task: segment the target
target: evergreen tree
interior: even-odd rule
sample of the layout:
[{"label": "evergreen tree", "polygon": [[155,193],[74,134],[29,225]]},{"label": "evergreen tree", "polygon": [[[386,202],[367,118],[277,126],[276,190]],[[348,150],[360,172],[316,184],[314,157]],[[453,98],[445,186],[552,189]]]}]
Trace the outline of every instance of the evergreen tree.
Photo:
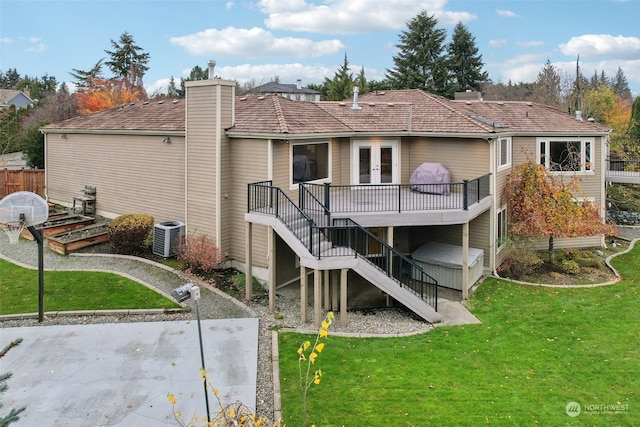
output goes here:
[{"label": "evergreen tree", "polygon": [[175,80],[173,76],[171,76],[169,84],[167,90],[167,94],[168,98],[180,98],[179,93],[180,92],[176,85]]},{"label": "evergreen tree", "polygon": [[539,73],[533,88],[533,100],[546,105],[557,107],[561,107],[560,92],[560,76],[557,70],[551,63],[548,58],[547,61]]},{"label": "evergreen tree", "polygon": [[20,81],[20,75],[15,68],[13,69],[9,68],[6,73],[0,72],[0,89],[13,89],[16,84]]},{"label": "evergreen tree", "polygon": [[619,97],[623,99],[632,100],[632,95],[625,75],[619,66],[616,74],[611,80],[611,86],[614,91]]},{"label": "evergreen tree", "polygon": [[355,86],[358,86],[359,90],[359,93],[364,94],[362,93],[366,93],[369,91],[368,84],[367,80],[366,79],[364,67],[362,66],[359,74],[355,81]]},{"label": "evergreen tree", "polygon": [[102,74],[102,69],[104,58],[98,61],[92,68],[88,70],[72,69],[70,75],[76,79],[75,84],[78,90],[83,90],[92,87],[93,82],[100,78]]},{"label": "evergreen tree", "polygon": [[141,52],[142,48],[136,45],[134,39],[126,30],[120,37],[119,43],[111,39],[112,51],[104,50],[109,56],[111,60],[104,62],[114,74],[115,78],[123,81],[127,90],[139,90],[144,91],[143,86],[143,76],[149,68],[146,65],[150,58],[149,53]]},{"label": "evergreen tree", "polygon": [[345,54],[343,65],[334,74],[333,79],[325,78],[326,95],[326,99],[330,101],[340,101],[351,97],[353,92],[354,82],[352,73],[349,73],[350,70],[346,52]]},{"label": "evergreen tree", "polygon": [[[19,415],[21,413],[27,408],[22,407],[20,408],[13,408],[5,415],[0,415],[0,426],[4,427],[16,421],[20,418]],[[0,395],[4,394],[8,388],[7,380],[9,380],[13,375],[10,371],[5,373],[0,373]],[[9,344],[0,350],[0,358],[4,357],[11,349],[19,345],[23,341],[22,338],[17,338]],[[2,403],[0,399],[0,408],[2,407]]]},{"label": "evergreen tree", "polygon": [[396,46],[400,52],[393,59],[396,68],[387,71],[386,77],[394,89],[408,89],[415,88],[441,95],[449,94],[449,79],[444,41],[446,37],[446,30],[436,28],[438,21],[434,16],[428,16],[425,10],[408,22],[406,31],[402,31],[400,35],[400,43]]},{"label": "evergreen tree", "polygon": [[186,93],[185,81],[208,80],[208,67],[203,68],[197,65],[191,70],[188,78],[181,78],[180,88],[178,91],[178,97],[183,98]]},{"label": "evergreen tree", "polygon": [[461,22],[455,26],[451,41],[447,47],[448,53],[448,66],[452,81],[452,92],[470,90],[475,91],[479,91],[484,83],[488,80],[488,76],[487,72],[482,70],[483,66],[482,55],[478,53],[478,49],[475,43],[475,38]]},{"label": "evergreen tree", "polygon": [[21,149],[23,153],[23,157],[27,162],[28,167],[38,169],[44,169],[45,165],[44,140],[44,134],[38,130],[39,128],[48,124],[48,121],[38,122],[37,124],[26,129],[25,134],[21,139],[20,143]]}]

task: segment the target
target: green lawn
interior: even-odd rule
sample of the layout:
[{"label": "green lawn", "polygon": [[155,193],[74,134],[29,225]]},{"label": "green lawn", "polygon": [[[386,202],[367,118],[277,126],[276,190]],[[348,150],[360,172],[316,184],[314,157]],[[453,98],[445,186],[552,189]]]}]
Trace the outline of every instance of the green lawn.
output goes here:
[{"label": "green lawn", "polygon": [[[75,271],[44,271],[44,311],[51,311],[131,309],[170,308],[181,307],[176,302],[134,281],[112,273]],[[0,258],[0,315],[38,312],[38,271],[19,267]]]},{"label": "green lawn", "polygon": [[[492,425],[589,426],[640,425],[640,296],[638,288],[640,281],[640,248],[613,260],[625,279],[622,283],[606,287],[575,289],[556,289],[518,285],[493,278],[488,278],[470,300],[470,309],[483,323],[479,325],[437,328],[431,332],[407,338],[365,339],[330,337],[316,364],[324,373],[321,384],[312,388],[309,393],[308,422],[320,426],[465,426]],[[286,425],[301,425],[301,402],[298,381],[296,349],[305,337],[291,332],[279,335],[283,418]],[[576,401],[583,411],[576,417],[567,416],[566,404]],[[597,413],[610,408],[596,405],[618,405],[618,413]]]}]

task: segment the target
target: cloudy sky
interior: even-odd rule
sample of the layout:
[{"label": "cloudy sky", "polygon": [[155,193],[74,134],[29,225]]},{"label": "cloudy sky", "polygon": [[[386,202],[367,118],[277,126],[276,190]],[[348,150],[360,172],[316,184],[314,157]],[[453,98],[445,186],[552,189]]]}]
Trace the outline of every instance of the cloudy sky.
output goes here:
[{"label": "cloudy sky", "polygon": [[89,70],[112,49],[111,40],[118,41],[124,31],[132,35],[137,45],[150,54],[149,69],[143,80],[150,94],[165,90],[171,75],[178,81],[197,65],[205,68],[209,59],[217,61],[216,74],[227,79],[265,83],[278,76],[283,83],[319,83],[334,74],[346,55],[355,76],[363,66],[367,79],[381,80],[392,65],[400,32],[406,29],[407,22],[423,10],[437,18],[439,25],[450,36],[456,22],[463,22],[473,35],[493,82],[531,82],[548,59],[568,76],[574,75],[577,56],[587,78],[602,69],[611,78],[619,67],[624,71],[634,95],[640,95],[640,32],[637,21],[640,14],[640,1],[636,0],[369,0],[260,0],[253,1],[101,0],[0,0],[0,70],[16,69],[22,75],[40,77],[47,74],[67,83],[74,81],[69,73],[72,69]]}]

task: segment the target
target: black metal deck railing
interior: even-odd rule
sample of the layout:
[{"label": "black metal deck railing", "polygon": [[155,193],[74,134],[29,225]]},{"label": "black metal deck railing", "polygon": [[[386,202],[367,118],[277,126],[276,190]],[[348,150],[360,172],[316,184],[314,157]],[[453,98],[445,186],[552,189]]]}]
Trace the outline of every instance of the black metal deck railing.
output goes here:
[{"label": "black metal deck railing", "polygon": [[[303,209],[298,205],[278,187],[272,186],[271,180],[248,184],[248,212],[262,213],[275,216],[302,242],[308,251],[319,259],[326,257],[360,256],[378,268],[400,285],[410,290],[437,310],[437,281],[430,276],[419,266],[392,247],[350,219],[346,218],[332,220],[321,202],[311,193],[300,192],[307,208]],[[316,223],[315,217],[321,224]]]},{"label": "black metal deck railing", "polygon": [[312,195],[314,199],[323,205],[327,213],[387,212],[396,212],[400,213],[410,211],[458,209],[466,210],[475,203],[490,195],[490,174],[477,178],[456,183],[436,184],[386,184],[344,185],[301,183],[300,186],[305,188],[306,194]]},{"label": "black metal deck railing", "polygon": [[370,232],[349,218],[337,218],[332,221],[333,225],[327,228],[329,238],[335,247],[350,248],[358,255],[366,259],[391,278],[395,280],[399,285],[408,289],[423,299],[437,310],[437,281],[425,272],[421,267]]}]

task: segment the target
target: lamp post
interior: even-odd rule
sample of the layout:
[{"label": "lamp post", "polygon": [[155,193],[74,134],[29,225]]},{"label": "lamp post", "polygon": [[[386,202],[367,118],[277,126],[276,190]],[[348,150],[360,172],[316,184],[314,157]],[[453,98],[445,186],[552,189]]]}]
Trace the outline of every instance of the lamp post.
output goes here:
[{"label": "lamp post", "polygon": [[183,302],[191,297],[195,302],[198,330],[201,361],[201,370],[203,381],[205,399],[207,418],[208,425],[211,422],[210,417],[209,402],[208,397],[207,382],[205,364],[203,346],[199,308],[200,288],[190,283],[184,285],[171,291],[171,295],[179,302]]}]

